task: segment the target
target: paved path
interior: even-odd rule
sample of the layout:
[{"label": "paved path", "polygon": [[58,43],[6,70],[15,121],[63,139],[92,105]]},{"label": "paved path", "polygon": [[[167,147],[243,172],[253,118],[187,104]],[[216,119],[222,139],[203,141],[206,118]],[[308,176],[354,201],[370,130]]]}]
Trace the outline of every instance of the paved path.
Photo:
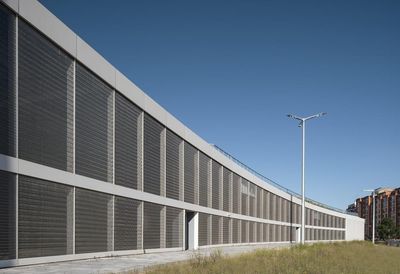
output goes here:
[{"label": "paved path", "polygon": [[[147,267],[179,261],[189,260],[193,255],[194,251],[179,251],[177,252],[170,252],[134,255],[106,258],[81,260],[77,261],[62,262],[28,266],[15,267],[15,268],[0,269],[0,273],[5,274],[13,274],[26,273],[31,274],[35,273],[52,274],[60,274],[64,273],[79,274],[94,273],[98,274],[109,273],[115,273],[124,272],[132,270],[142,270]],[[257,249],[268,248],[277,248],[288,247],[290,244],[272,244],[258,245],[232,246],[202,249],[195,252],[200,252],[201,254],[208,255],[215,249],[220,249],[223,255],[233,255],[253,251]]]}]

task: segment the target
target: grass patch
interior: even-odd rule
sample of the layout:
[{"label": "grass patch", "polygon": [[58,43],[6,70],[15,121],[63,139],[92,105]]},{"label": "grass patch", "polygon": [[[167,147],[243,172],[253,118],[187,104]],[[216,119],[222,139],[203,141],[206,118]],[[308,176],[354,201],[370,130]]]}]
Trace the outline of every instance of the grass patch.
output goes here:
[{"label": "grass patch", "polygon": [[383,273],[400,273],[400,248],[377,245],[373,245],[367,242],[341,242],[343,243],[317,244],[301,246],[296,246],[286,249],[265,249],[243,254],[238,256],[225,256],[219,251],[214,251],[211,255],[206,257],[200,253],[195,253],[189,261],[165,265],[151,268],[144,272],[148,274],[167,273],[261,273],[288,273],[293,274],[350,273],[354,274]]}]

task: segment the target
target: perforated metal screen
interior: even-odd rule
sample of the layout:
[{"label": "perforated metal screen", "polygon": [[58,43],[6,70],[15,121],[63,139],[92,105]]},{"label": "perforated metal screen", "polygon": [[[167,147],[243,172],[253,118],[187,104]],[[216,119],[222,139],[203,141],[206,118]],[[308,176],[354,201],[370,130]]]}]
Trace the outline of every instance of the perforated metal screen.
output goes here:
[{"label": "perforated metal screen", "polygon": [[140,236],[141,230],[141,202],[136,200],[117,196],[115,198],[114,213],[115,211],[114,230],[114,250],[133,250],[141,248],[141,240]]},{"label": "perforated metal screen", "polygon": [[203,213],[199,213],[198,233],[199,237],[198,242],[199,246],[202,246],[209,245],[209,238],[208,234],[209,226],[209,217],[210,215]]},{"label": "perforated metal screen", "polygon": [[104,252],[109,250],[108,246],[109,236],[109,218],[112,218],[109,211],[110,203],[112,196],[107,194],[76,188],[75,209],[75,215],[76,219],[75,226],[76,253]]},{"label": "perforated metal screen", "polygon": [[164,128],[160,123],[150,116],[145,114],[144,119],[144,184],[144,191],[147,192],[158,195],[160,195],[161,171],[161,135]]},{"label": "perforated metal screen", "polygon": [[220,198],[221,200],[220,193],[220,175],[221,165],[218,163],[214,161],[212,161],[212,208],[216,209],[220,209]]},{"label": "perforated metal screen", "polygon": [[99,78],[81,64],[77,63],[76,68],[76,141],[76,156],[75,161],[76,173],[107,182],[112,182],[113,174],[112,175],[113,165],[113,100],[112,89]]},{"label": "perforated metal screen", "polygon": [[231,171],[224,167],[223,170],[223,210],[226,211],[230,211],[231,196],[230,193],[230,185]]},{"label": "perforated metal screen", "polygon": [[197,169],[195,165],[197,162],[195,158],[197,157],[197,151],[193,146],[186,142],[184,144],[184,201],[190,203],[195,203],[195,173],[196,169]]},{"label": "perforated metal screen", "polygon": [[180,174],[179,167],[180,169],[180,145],[183,140],[171,131],[167,129],[166,136],[166,195],[168,198],[179,199],[180,190],[179,186]]},{"label": "perforated metal screen", "polygon": [[139,188],[138,187],[138,128],[141,110],[127,99],[117,92],[115,95],[115,184],[135,189]]},{"label": "perforated metal screen", "polygon": [[232,222],[232,242],[235,243],[240,243],[241,236],[240,233],[240,220],[236,219],[233,219]]},{"label": "perforated metal screen", "polygon": [[15,259],[15,199],[16,195],[15,191],[16,181],[16,175],[6,172],[0,171],[0,260]]},{"label": "perforated metal screen", "polygon": [[249,240],[248,236],[249,232],[248,226],[249,221],[247,221],[241,220],[241,242],[243,243],[247,243]]},{"label": "perforated metal screen", "polygon": [[209,170],[209,166],[210,158],[204,154],[205,153],[200,152],[199,159],[199,204],[203,206],[208,206],[208,198],[209,188],[208,184]]},{"label": "perforated metal screen", "polygon": [[62,255],[67,254],[67,199],[72,187],[62,185],[30,177],[20,175],[18,185],[18,254],[19,258],[47,256]]},{"label": "perforated metal screen", "polygon": [[72,171],[73,147],[73,61],[66,53],[48,39],[22,20],[19,20],[18,41],[18,120],[19,158],[68,171]]},{"label": "perforated metal screen", "polygon": [[221,217],[220,216],[212,215],[212,235],[211,233],[212,240],[212,244],[219,244],[222,242],[220,230],[220,221]]},{"label": "perforated metal screen", "polygon": [[160,236],[162,232],[161,229],[161,213],[163,206],[156,204],[144,202],[144,211],[143,244],[145,249],[160,248],[160,241],[161,237]]},{"label": "perforated metal screen", "polygon": [[223,243],[226,244],[230,243],[230,236],[231,238],[230,231],[230,219],[226,217],[223,217],[223,230],[222,235],[223,239]]},{"label": "perforated metal screen", "polygon": [[15,16],[9,11],[0,4],[0,83],[0,141],[0,153],[15,157],[15,119],[16,107],[15,103],[16,99],[15,86],[15,68],[16,60],[15,41],[16,37],[15,26]]},{"label": "perforated metal screen", "polygon": [[166,235],[165,239],[167,248],[178,247],[182,247],[182,229],[183,221],[182,217],[183,211],[182,209],[170,207],[166,207]]},{"label": "perforated metal screen", "polygon": [[233,213],[240,213],[240,201],[241,197],[240,188],[240,177],[236,174],[234,172],[232,180],[233,182],[233,194],[232,209]]}]

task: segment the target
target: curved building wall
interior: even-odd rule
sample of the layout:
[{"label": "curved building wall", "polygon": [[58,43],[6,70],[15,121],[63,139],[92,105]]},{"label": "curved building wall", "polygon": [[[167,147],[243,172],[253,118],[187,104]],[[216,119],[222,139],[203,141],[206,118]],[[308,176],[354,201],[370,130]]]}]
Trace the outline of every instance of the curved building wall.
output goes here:
[{"label": "curved building wall", "polygon": [[[0,80],[2,94],[0,136],[4,136],[0,150],[0,267],[36,263],[167,250],[182,250],[188,246],[188,219],[196,218],[195,248],[213,245],[251,244],[270,242],[297,242],[301,215],[299,199],[259,178],[213,147],[191,131],[139,89],[40,4],[36,1],[1,0],[0,9],[1,63],[2,76]],[[360,239],[364,235],[362,219],[306,202],[306,241],[327,241]]]}]

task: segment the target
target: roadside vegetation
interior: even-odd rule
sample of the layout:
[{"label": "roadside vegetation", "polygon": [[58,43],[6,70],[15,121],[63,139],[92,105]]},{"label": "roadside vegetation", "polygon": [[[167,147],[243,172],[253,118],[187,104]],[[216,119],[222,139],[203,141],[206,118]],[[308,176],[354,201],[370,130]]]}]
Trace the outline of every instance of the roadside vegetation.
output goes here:
[{"label": "roadside vegetation", "polygon": [[166,273],[260,273],[285,273],[296,274],[347,273],[355,274],[382,273],[400,273],[400,248],[381,245],[372,245],[371,243],[359,241],[360,242],[346,242],[326,244],[321,243],[317,244],[301,246],[295,246],[291,248],[283,249],[266,249],[231,257],[225,256],[219,251],[215,251],[209,256],[205,256],[199,253],[194,253],[190,261],[169,264],[148,269],[143,273],[151,274]]}]

